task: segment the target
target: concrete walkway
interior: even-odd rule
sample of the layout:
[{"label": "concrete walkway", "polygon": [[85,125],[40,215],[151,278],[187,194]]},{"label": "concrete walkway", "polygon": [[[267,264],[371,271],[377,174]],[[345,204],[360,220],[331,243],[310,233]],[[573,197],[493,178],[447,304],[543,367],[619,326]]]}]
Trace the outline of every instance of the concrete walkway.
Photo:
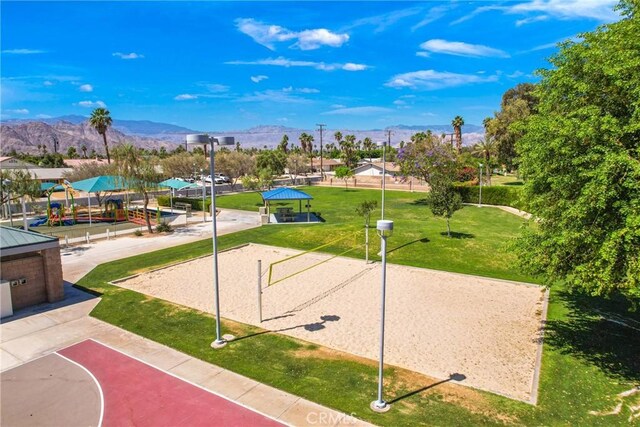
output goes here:
[{"label": "concrete walkway", "polygon": [[[349,415],[338,412],[202,361],[89,316],[100,300],[74,288],[67,282],[68,295],[65,302],[37,308],[4,320],[0,326],[0,371],[5,371],[89,338],[103,343],[163,370],[192,382],[238,403],[268,415],[286,424],[298,426],[315,425],[370,425]],[[65,281],[73,283],[101,263],[210,237],[211,222],[197,227],[191,227],[182,232],[146,238],[140,237],[120,237],[116,239],[100,241],[63,250],[63,266]],[[258,226],[259,216],[255,213],[255,221],[247,212],[224,210],[218,217],[218,229],[221,234]]]}]

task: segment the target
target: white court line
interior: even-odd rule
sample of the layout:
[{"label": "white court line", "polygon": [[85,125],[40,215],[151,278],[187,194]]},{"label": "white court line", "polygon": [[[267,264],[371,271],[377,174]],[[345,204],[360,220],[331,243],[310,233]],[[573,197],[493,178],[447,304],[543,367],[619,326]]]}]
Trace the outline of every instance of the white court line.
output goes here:
[{"label": "white court line", "polygon": [[98,389],[100,396],[100,404],[101,402],[99,421],[97,425],[99,427],[103,426],[102,425],[104,413],[104,397],[102,389],[99,382],[89,369],[77,362],[67,357],[56,352],[52,353],[81,368],[92,378],[96,385]]},{"label": "white court line", "polygon": [[[135,356],[130,355],[109,345],[92,338],[88,338],[92,341],[103,346],[146,365],[161,372],[165,373],[177,379],[185,382],[202,390],[219,397],[246,409],[282,424],[292,427],[294,427],[293,424],[290,424],[278,419],[273,416],[246,405],[246,404],[236,401],[215,391],[206,388],[202,386],[168,371],[153,365]],[[258,385],[262,383],[249,379]]]}]

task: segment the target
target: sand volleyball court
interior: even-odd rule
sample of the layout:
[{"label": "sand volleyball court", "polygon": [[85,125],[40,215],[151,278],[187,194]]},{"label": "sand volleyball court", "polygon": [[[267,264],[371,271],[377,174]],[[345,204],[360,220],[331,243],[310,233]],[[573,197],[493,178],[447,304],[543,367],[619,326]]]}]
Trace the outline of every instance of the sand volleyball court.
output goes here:
[{"label": "sand volleyball court", "polygon": [[[388,264],[385,351],[385,362],[444,380],[454,373],[465,376],[460,383],[527,401],[532,398],[545,291],[542,287],[478,277]],[[377,361],[379,345],[379,332],[381,267],[379,263],[365,265],[364,260],[336,257],[267,288],[268,265],[301,252],[283,248],[252,244],[219,254],[220,307],[222,317],[254,325]],[[116,282],[119,286],[211,313],[214,306],[212,272],[212,257],[204,257]],[[332,257],[326,254],[310,253],[274,266],[272,282]],[[257,262],[262,259],[262,299],[263,323],[258,322],[257,285]]]}]

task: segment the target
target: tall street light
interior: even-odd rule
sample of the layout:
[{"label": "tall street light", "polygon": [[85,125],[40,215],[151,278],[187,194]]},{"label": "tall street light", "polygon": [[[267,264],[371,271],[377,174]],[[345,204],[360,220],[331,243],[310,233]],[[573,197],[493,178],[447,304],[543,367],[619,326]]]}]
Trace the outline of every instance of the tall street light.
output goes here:
[{"label": "tall street light", "polygon": [[219,286],[218,263],[217,238],[216,204],[215,193],[215,186],[213,177],[215,176],[214,153],[214,147],[215,139],[205,135],[196,134],[194,135],[187,135],[186,140],[187,145],[191,144],[203,146],[210,145],[210,172],[211,176],[212,218],[212,236],[213,258],[213,273],[215,300],[216,337],[216,339],[211,343],[211,347],[216,348],[220,348],[226,345],[227,341],[221,336],[220,307],[219,300]]},{"label": "tall street light", "polygon": [[479,163],[479,200],[478,207],[481,207],[482,201],[482,173],[483,163]]},{"label": "tall street light", "polygon": [[373,411],[380,412],[387,412],[391,406],[383,400],[383,376],[384,354],[385,315],[386,283],[386,256],[387,252],[386,248],[387,238],[393,234],[393,221],[389,220],[377,220],[377,233],[381,238],[382,265],[381,276],[381,312],[380,335],[379,366],[379,372],[378,395],[377,400],[371,402],[370,407]]},{"label": "tall street light", "polygon": [[387,145],[386,141],[378,142],[378,146],[382,146],[382,154],[383,152],[382,159],[383,165],[382,186],[381,209],[381,219],[384,219],[385,205],[385,200],[386,178],[386,145]]},{"label": "tall street light", "polygon": [[320,165],[321,181],[324,181],[323,159],[323,131],[326,124],[316,124],[319,128],[320,136]]}]

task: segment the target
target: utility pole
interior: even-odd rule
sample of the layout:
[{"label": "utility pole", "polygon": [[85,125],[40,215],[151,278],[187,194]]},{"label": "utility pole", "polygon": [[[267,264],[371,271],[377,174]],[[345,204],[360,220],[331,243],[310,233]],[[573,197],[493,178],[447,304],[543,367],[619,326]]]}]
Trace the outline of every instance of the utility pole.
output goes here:
[{"label": "utility pole", "polygon": [[320,164],[321,180],[324,181],[323,159],[323,128],[327,125],[325,124],[316,124],[319,128],[320,136]]}]

